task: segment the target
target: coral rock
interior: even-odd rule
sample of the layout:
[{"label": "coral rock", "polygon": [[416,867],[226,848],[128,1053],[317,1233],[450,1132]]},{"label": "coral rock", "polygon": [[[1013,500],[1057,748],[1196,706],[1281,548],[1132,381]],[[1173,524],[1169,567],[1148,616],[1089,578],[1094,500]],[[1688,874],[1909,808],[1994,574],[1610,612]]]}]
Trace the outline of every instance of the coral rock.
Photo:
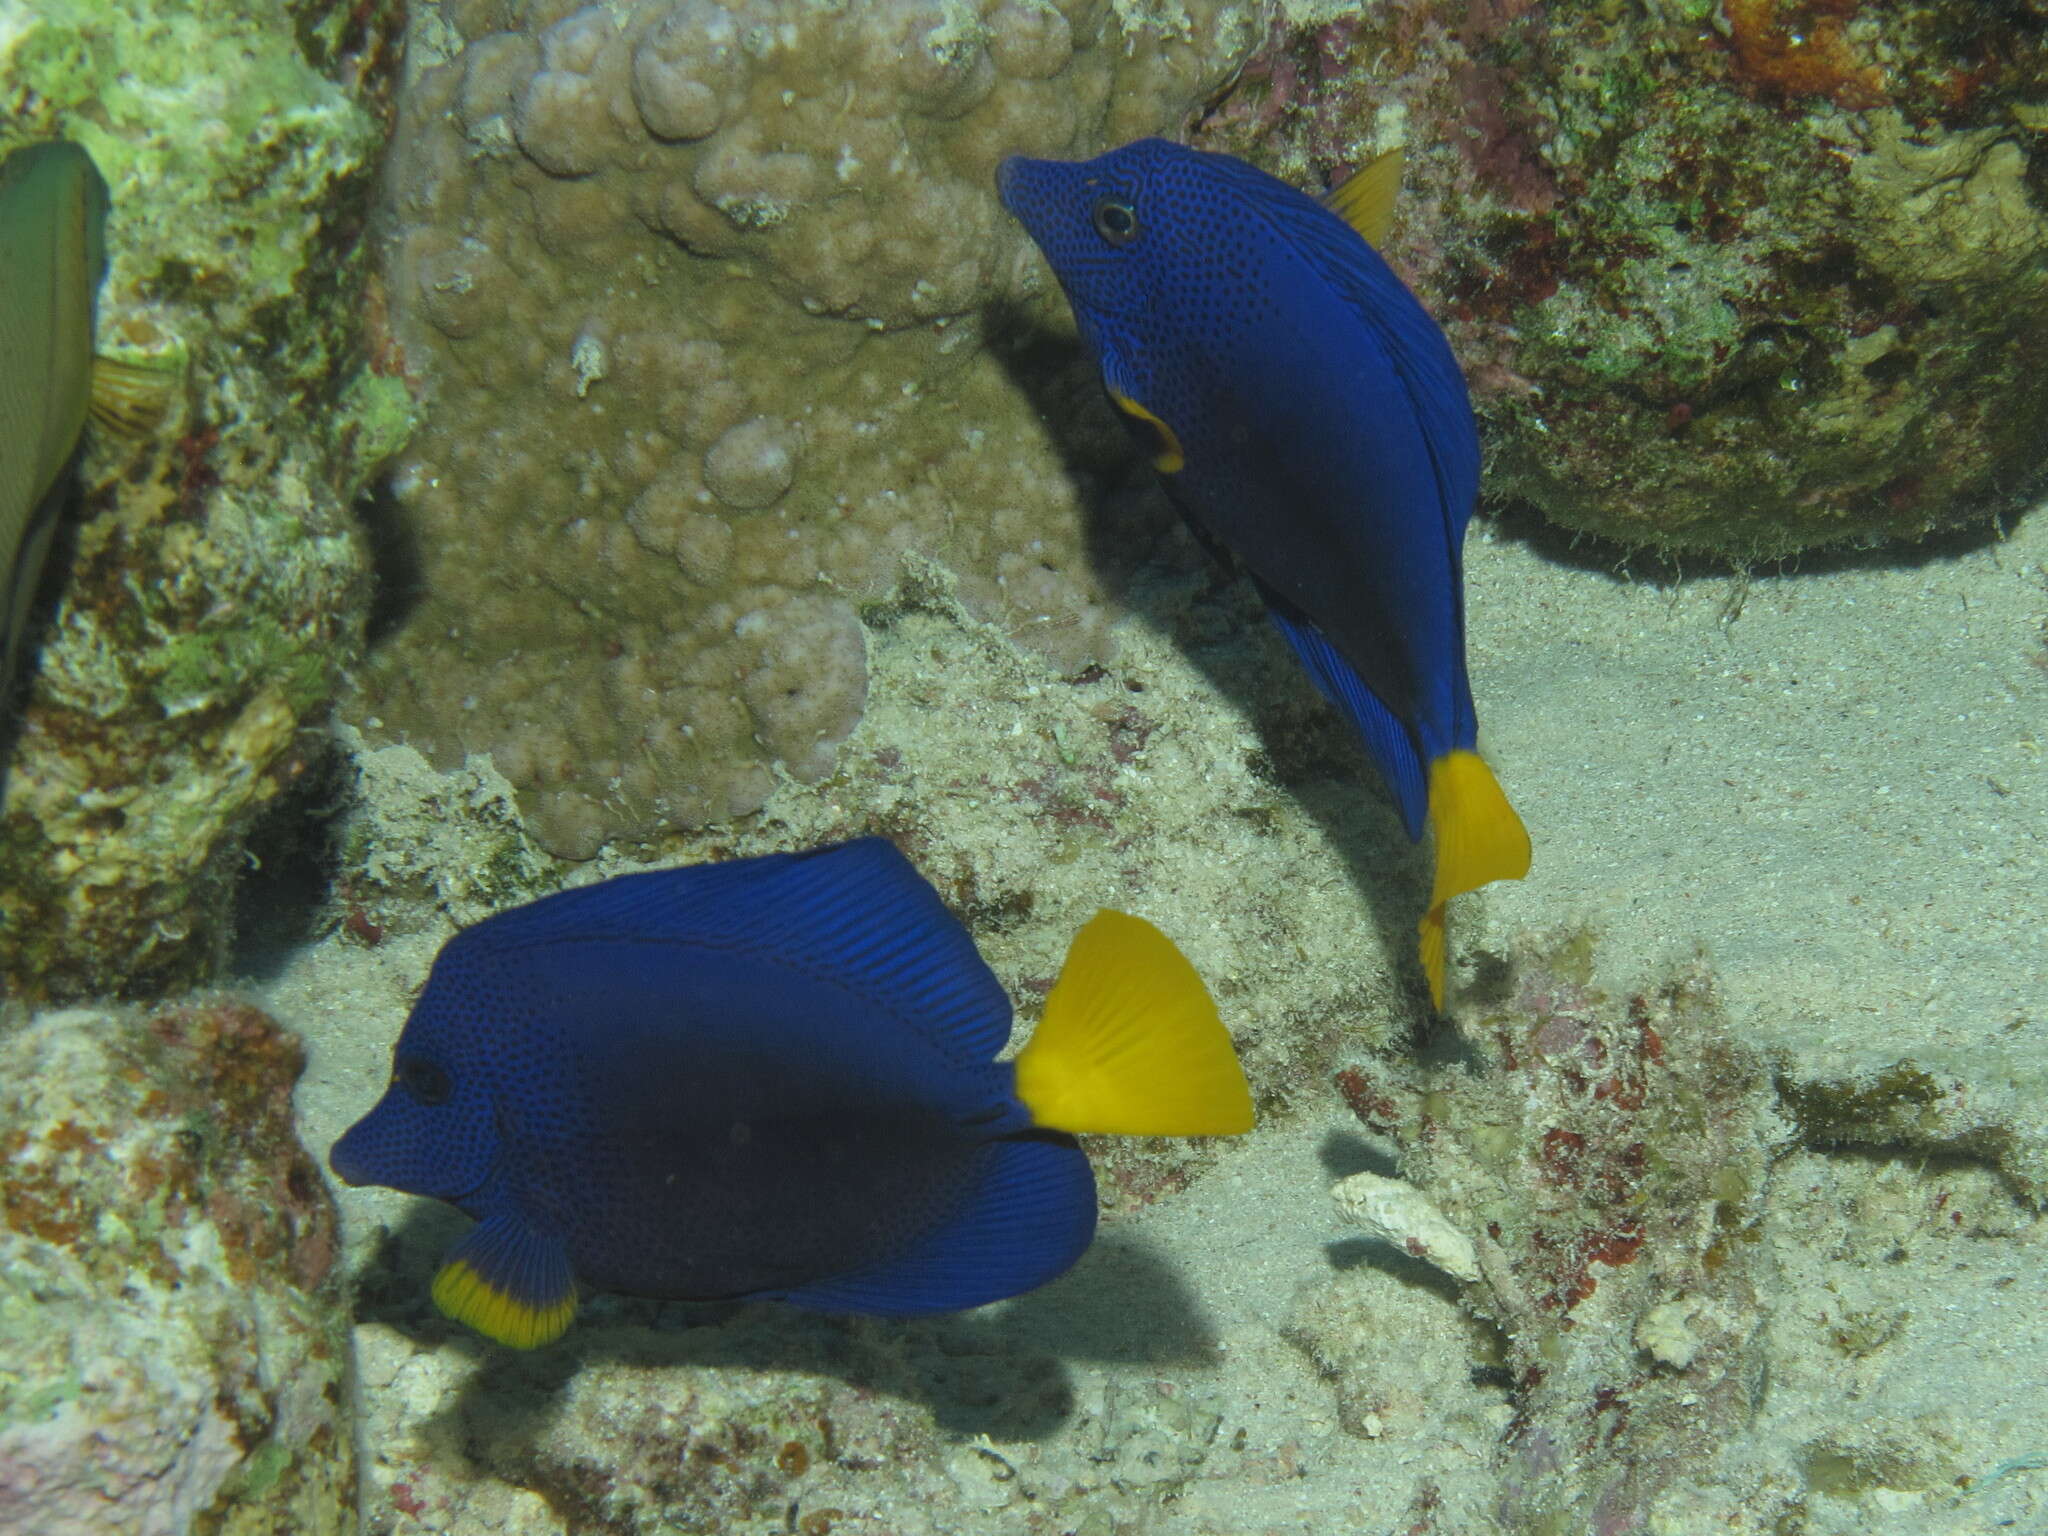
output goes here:
[{"label": "coral rock", "polygon": [[1500,1519],[1511,1528],[1639,1530],[1653,1504],[1714,1481],[1717,1448],[1750,1426],[1764,1377],[1759,1293],[1769,1278],[1756,1238],[1770,1153],[1783,1134],[1760,1062],[1729,1036],[1706,975],[1694,969],[1636,997],[1613,999],[1591,983],[1591,941],[1581,936],[1524,942],[1514,958],[1512,992],[1482,1014],[1476,1033],[1495,1048],[1496,1066],[1480,1078],[1457,1070],[1405,1093],[1363,1068],[1339,1075],[1346,1097],[1368,1125],[1401,1141],[1404,1171],[1473,1237],[1483,1283],[1464,1295],[1498,1327],[1518,1410],[1500,1471]]},{"label": "coral rock", "polygon": [[1348,1217],[1371,1234],[1413,1257],[1420,1258],[1457,1279],[1470,1282],[1481,1278],[1474,1246],[1415,1186],[1367,1172],[1347,1177],[1332,1189],[1333,1198]]},{"label": "coral rock", "polygon": [[8,1163],[0,1200],[0,1527],[5,1536],[170,1536],[197,1528],[247,1536],[339,1536],[355,1527],[356,1482],[346,1322],[333,1209],[320,1174],[294,1136],[290,1100],[302,1060],[296,1043],[254,1008],[216,1001],[144,1018],[83,1011],[50,1014],[0,1037],[0,1146]]},{"label": "coral rock", "polygon": [[758,809],[781,767],[802,781],[820,779],[861,710],[866,674],[854,608],[889,595],[912,552],[949,567],[968,606],[1077,671],[1109,654],[1110,585],[1171,523],[1126,443],[1076,359],[1030,342],[992,349],[985,314],[1000,305],[1025,328],[1071,325],[1042,267],[994,199],[993,170],[1007,152],[1080,156],[1141,131],[1171,131],[1258,41],[1248,8],[1208,0],[1162,8],[894,0],[874,5],[643,3],[452,8],[445,57],[427,56],[404,95],[390,169],[393,311],[434,410],[395,484],[421,553],[424,600],[372,670],[359,717],[370,736],[408,740],[448,769],[472,752],[493,753],[551,851],[586,857],[606,841],[719,822]]},{"label": "coral rock", "polygon": [[[382,91],[395,71],[392,8],[260,0],[0,0],[0,154],[25,141],[69,134],[92,152],[113,193],[98,322],[102,349],[183,357],[184,395],[153,436],[130,441],[87,431],[76,556],[45,638],[0,809],[0,987],[17,996],[148,995],[210,975],[222,957],[232,889],[249,824],[306,763],[306,737],[359,648],[369,597],[367,555],[350,502],[411,428],[411,405],[358,241],[381,138]],[[455,329],[486,324],[490,297],[454,304],[455,271],[442,271]]]},{"label": "coral rock", "polygon": [[1770,0],[1572,7],[1422,2],[1278,21],[1272,38],[1202,125],[1202,142],[1246,153],[1314,188],[1393,144],[1405,144],[1408,179],[1389,253],[1445,324],[1471,380],[1489,445],[1489,494],[1532,502],[1556,522],[1631,544],[1763,559],[1826,544],[1907,537],[2023,511],[2042,487],[2037,441],[2048,418],[2048,288],[2038,112],[2048,41],[2027,11],[1888,0],[1817,4]]}]

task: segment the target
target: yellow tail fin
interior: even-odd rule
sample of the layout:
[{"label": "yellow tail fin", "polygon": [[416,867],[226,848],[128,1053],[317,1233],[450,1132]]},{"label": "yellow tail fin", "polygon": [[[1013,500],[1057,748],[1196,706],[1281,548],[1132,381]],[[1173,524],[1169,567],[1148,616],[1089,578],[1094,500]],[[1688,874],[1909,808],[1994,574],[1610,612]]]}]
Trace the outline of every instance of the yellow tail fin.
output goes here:
[{"label": "yellow tail fin", "polygon": [[1435,832],[1435,874],[1430,906],[1419,925],[1421,961],[1428,979],[1433,1005],[1443,1008],[1446,961],[1445,908],[1448,899],[1496,880],[1523,878],[1529,871],[1532,856],[1529,835],[1486,763],[1473,751],[1458,749],[1439,757],[1429,767],[1429,817]]},{"label": "yellow tail fin", "polygon": [[1392,223],[1394,206],[1402,178],[1404,153],[1400,145],[1379,155],[1325,195],[1324,204],[1348,223],[1374,248],[1383,248]]},{"label": "yellow tail fin", "polygon": [[1241,1134],[1254,1122],[1250,1093],[1231,1040],[1200,977],[1167,936],[1143,919],[1104,909],[1077,933],[1036,1031],[1015,1062],[1017,1092],[1039,1126],[1075,1133],[1188,1136]]}]

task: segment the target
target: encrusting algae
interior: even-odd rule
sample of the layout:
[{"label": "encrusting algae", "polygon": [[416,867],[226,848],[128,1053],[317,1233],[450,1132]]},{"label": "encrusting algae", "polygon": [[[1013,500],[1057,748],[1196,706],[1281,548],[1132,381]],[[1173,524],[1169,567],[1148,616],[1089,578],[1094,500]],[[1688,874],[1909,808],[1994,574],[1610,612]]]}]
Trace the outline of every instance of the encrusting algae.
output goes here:
[{"label": "encrusting algae", "polygon": [[1330,183],[1393,145],[1406,145],[1410,197],[1387,252],[1446,328],[1469,377],[1489,448],[1488,498],[1534,504],[1551,522],[1628,547],[1754,563],[1830,545],[1872,546],[1949,527],[1986,527],[2026,509],[2043,484],[2035,445],[2048,418],[2048,378],[2033,362],[2048,349],[2048,218],[2035,187],[2048,39],[2029,11],[1950,0],[1763,0],[1473,7],[1462,0],[1420,0],[1395,6],[1285,7],[1264,47],[1192,127],[1191,143],[1244,155],[1304,187]]},{"label": "encrusting algae", "polygon": [[154,994],[217,974],[248,826],[325,746],[312,729],[359,648],[369,595],[367,551],[349,503],[410,428],[411,396],[365,333],[367,254],[360,239],[393,64],[388,10],[354,24],[355,5],[181,4],[150,0],[0,0],[0,154],[67,137],[89,152],[112,195],[105,219],[106,278],[98,293],[100,349],[176,378],[179,398],[157,428],[133,437],[89,432],[80,464],[76,548],[23,703],[0,813],[0,989],[27,998]]}]

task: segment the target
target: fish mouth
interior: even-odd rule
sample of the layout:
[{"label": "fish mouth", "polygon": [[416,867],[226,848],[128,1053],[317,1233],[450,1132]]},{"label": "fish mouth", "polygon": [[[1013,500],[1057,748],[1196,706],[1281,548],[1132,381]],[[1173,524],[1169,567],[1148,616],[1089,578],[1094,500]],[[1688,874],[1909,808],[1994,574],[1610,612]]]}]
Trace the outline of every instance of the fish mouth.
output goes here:
[{"label": "fish mouth", "polygon": [[349,1147],[355,1128],[349,1130],[331,1146],[327,1162],[330,1170],[346,1185],[355,1189],[376,1182],[368,1174]]},{"label": "fish mouth", "polygon": [[379,1187],[460,1205],[496,1178],[507,1157],[507,1148],[502,1139],[473,1173],[459,1164],[454,1168],[432,1156],[432,1141],[422,1145],[420,1136],[402,1115],[394,1118],[388,1095],[330,1145],[326,1162],[333,1175],[349,1188]]},{"label": "fish mouth", "polygon": [[1051,163],[1013,154],[1005,157],[998,165],[995,178],[999,201],[1011,215],[1029,224],[1018,203],[1019,194],[1026,190],[1026,186],[1034,171]]},{"label": "fish mouth", "polygon": [[377,1171],[375,1155],[350,1144],[361,1140],[355,1134],[360,1127],[360,1121],[333,1144],[327,1158],[329,1170],[348,1188],[380,1187],[392,1189],[404,1194],[440,1200],[460,1208],[497,1177],[505,1160],[502,1149],[489,1163],[475,1180],[464,1188],[418,1187],[419,1181],[397,1182],[401,1175]]}]

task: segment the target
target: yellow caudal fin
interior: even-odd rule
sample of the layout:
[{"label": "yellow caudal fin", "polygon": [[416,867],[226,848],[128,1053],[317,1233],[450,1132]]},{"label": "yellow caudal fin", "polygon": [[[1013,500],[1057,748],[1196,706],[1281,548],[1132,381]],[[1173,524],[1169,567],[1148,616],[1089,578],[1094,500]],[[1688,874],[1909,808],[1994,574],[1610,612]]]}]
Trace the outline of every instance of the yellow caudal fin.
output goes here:
[{"label": "yellow caudal fin", "polygon": [[1458,748],[1432,761],[1429,772],[1429,818],[1435,833],[1435,876],[1429,909],[1419,924],[1421,961],[1429,983],[1433,1005],[1441,1009],[1444,1003],[1446,960],[1445,909],[1448,899],[1496,880],[1523,878],[1529,871],[1532,856],[1529,835],[1486,763],[1474,752]]},{"label": "yellow caudal fin", "polygon": [[1375,249],[1383,247],[1392,223],[1394,206],[1402,177],[1404,156],[1402,148],[1398,146],[1384,152],[1325,194],[1325,205],[1350,225]]},{"label": "yellow caudal fin", "polygon": [[1249,1090],[1229,1035],[1199,975],[1163,932],[1141,919],[1105,908],[1077,933],[1035,1033],[1015,1062],[1017,1092],[1038,1126],[1074,1133],[1193,1136],[1238,1134],[1251,1130],[1254,1118]]}]

